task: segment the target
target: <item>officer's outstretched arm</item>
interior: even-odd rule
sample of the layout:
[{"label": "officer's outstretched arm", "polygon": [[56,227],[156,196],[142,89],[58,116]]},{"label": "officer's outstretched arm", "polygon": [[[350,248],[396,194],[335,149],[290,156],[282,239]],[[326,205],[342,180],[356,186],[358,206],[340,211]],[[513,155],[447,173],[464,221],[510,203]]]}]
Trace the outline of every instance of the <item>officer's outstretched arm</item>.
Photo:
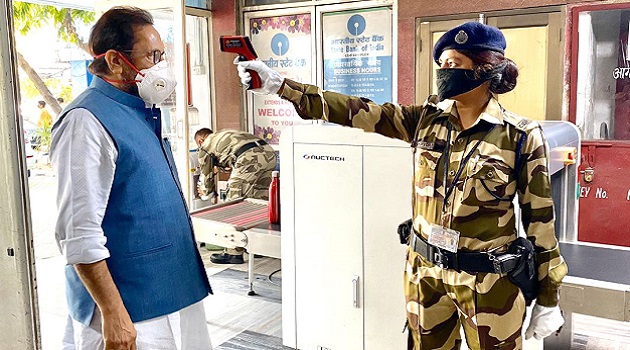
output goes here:
[{"label": "officer's outstretched arm", "polygon": [[321,119],[345,126],[360,128],[369,132],[375,132],[389,137],[401,139],[410,143],[414,134],[425,106],[402,106],[391,103],[387,103],[380,105],[365,98],[346,95],[323,90],[316,86],[307,84],[302,84],[282,77],[274,70],[261,61],[242,61],[235,60],[242,84],[248,85],[251,80],[251,74],[246,70],[254,70],[260,75],[262,83],[259,89],[251,90],[255,93],[277,94],[294,105],[299,116],[303,119]]},{"label": "officer's outstretched arm", "polygon": [[302,119],[321,119],[345,126],[359,128],[369,132],[374,132],[386,136],[410,142],[414,134],[424,107],[420,106],[402,106],[391,103],[387,103],[380,105],[366,98],[346,95],[330,91],[326,91],[314,85],[302,84],[285,78],[285,82],[280,92],[282,98],[291,102]]}]

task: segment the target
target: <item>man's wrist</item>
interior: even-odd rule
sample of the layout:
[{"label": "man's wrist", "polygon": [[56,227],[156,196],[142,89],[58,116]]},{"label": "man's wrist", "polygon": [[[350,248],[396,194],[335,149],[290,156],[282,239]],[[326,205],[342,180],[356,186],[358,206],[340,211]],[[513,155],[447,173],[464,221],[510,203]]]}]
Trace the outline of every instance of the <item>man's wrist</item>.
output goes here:
[{"label": "man's wrist", "polygon": [[107,318],[112,317],[118,315],[125,315],[129,318],[128,312],[125,307],[124,304],[120,303],[108,303],[104,305],[98,305],[99,308],[104,318]]}]

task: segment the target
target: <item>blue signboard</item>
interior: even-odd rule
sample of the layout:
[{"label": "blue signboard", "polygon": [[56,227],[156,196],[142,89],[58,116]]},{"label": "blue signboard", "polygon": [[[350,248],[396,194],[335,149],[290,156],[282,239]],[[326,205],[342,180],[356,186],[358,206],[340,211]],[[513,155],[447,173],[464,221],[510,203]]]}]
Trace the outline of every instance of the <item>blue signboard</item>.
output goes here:
[{"label": "blue signboard", "polygon": [[324,89],[350,95],[365,97],[378,103],[391,102],[393,95],[393,82],[392,41],[391,8],[377,8],[367,10],[326,13],[323,17],[324,77]]}]

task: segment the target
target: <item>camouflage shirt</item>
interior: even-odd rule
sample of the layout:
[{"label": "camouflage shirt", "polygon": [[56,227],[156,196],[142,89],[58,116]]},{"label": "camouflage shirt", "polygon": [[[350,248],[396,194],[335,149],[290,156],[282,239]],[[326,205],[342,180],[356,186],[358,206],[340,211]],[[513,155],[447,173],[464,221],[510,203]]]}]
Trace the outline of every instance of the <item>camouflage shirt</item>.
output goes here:
[{"label": "camouflage shirt", "polygon": [[208,193],[216,193],[215,184],[215,177],[214,168],[215,166],[222,170],[226,171],[232,168],[236,160],[236,153],[243,145],[256,141],[262,141],[262,139],[244,131],[232,130],[223,130],[207,136],[199,150],[199,160],[201,168],[201,172],[205,177],[204,185]]},{"label": "camouflage shirt", "polygon": [[[436,106],[431,104],[403,106],[388,103],[379,105],[366,99],[325,91],[315,86],[302,84],[286,79],[281,92],[281,97],[293,103],[299,115],[306,119],[322,119],[403,140],[415,144],[414,159],[413,216],[414,228],[427,238],[429,224],[439,224],[460,232],[459,250],[486,251],[496,248],[502,249],[517,237],[516,220],[512,199],[518,194],[522,223],[527,235],[536,246],[540,288],[537,303],[546,306],[556,306],[558,301],[558,289],[568,269],[560,253],[554,231],[554,213],[549,176],[546,145],[541,128],[538,124],[503,110],[495,99],[491,99],[484,111],[473,125],[464,131],[460,126],[454,101],[445,101]],[[523,166],[517,175],[515,167],[517,144],[522,133],[526,135],[522,147]],[[445,162],[443,157],[450,129],[450,142],[445,186],[444,182]],[[450,196],[444,201],[445,188],[452,188]],[[453,182],[461,165],[462,170],[457,182]],[[461,164],[469,153],[469,160]]]}]

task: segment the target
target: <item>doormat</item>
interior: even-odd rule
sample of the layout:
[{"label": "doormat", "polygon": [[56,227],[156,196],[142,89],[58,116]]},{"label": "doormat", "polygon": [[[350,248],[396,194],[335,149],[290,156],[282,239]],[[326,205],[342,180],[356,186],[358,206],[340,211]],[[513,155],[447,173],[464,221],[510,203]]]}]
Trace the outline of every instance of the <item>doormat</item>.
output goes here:
[{"label": "doormat", "polygon": [[291,348],[283,346],[281,338],[271,336],[249,331],[247,330],[237,335],[228,341],[215,348],[215,350],[287,350],[292,350]]}]

